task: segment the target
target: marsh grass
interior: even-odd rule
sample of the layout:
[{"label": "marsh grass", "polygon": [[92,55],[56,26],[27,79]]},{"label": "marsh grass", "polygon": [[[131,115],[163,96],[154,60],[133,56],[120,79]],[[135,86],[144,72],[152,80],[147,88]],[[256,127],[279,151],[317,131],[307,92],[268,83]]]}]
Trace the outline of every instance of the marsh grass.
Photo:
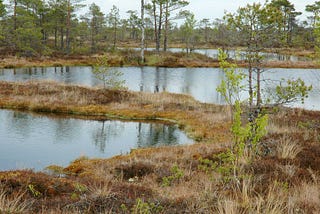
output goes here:
[{"label": "marsh grass", "polygon": [[[138,51],[127,49],[122,50],[118,50],[106,52],[99,54],[90,55],[82,52],[82,55],[56,56],[35,58],[13,57],[6,57],[0,61],[0,68],[36,67],[61,66],[77,66],[81,65],[90,66],[94,65],[97,59],[98,59],[103,55],[107,55],[109,66],[140,66],[140,52]],[[204,55],[197,53],[188,54],[184,53],[163,52],[159,53],[152,51],[146,51],[145,54],[146,61],[142,65],[147,66],[174,67],[219,67],[219,63],[217,59],[214,59]],[[295,62],[289,61],[269,61],[261,66],[263,67],[300,68],[316,68],[320,66],[314,61],[299,61]],[[242,67],[246,67],[248,65],[243,61],[237,61],[237,64]]]},{"label": "marsh grass", "polygon": [[300,187],[295,189],[294,193],[291,199],[293,202],[293,207],[294,205],[296,211],[302,211],[303,213],[303,210],[312,209],[314,214],[315,213],[319,213],[320,211],[320,206],[319,202],[320,196],[320,187],[319,183],[309,182],[304,182],[299,186]]},{"label": "marsh grass", "polygon": [[[26,193],[25,192],[21,192],[16,195],[16,196],[11,198],[9,197],[7,192],[2,189],[0,191],[0,213],[26,213],[31,210],[28,209],[31,207],[32,207],[33,201],[31,200],[25,200],[22,198],[24,198]],[[0,187],[1,189],[1,185]]]},{"label": "marsh grass", "polygon": [[291,138],[287,136],[283,136],[278,143],[276,151],[277,153],[277,157],[281,159],[293,159],[301,152],[303,148],[295,141]]},{"label": "marsh grass", "polygon": [[[140,149],[133,150],[127,155],[121,155],[106,159],[79,158],[66,167],[51,166],[51,175],[28,171],[0,172],[0,181],[6,191],[0,193],[0,203],[10,205],[10,201],[19,198],[21,202],[35,200],[33,204],[25,208],[29,213],[129,213],[140,205],[161,207],[161,213],[305,213],[320,212],[319,202],[320,146],[316,140],[320,128],[318,120],[320,114],[315,112],[285,109],[276,112],[271,115],[268,135],[262,140],[272,152],[253,160],[245,156],[238,161],[237,174],[226,176],[213,168],[209,173],[200,169],[201,159],[207,159],[224,167],[216,157],[227,150],[232,143],[228,111],[225,107],[197,102],[187,95],[164,93],[142,93],[127,91],[106,90],[72,85],[66,85],[48,81],[42,82],[32,81],[23,83],[0,82],[0,107],[45,112],[53,112],[74,117],[113,118],[160,121],[168,123],[176,123],[194,139],[200,142],[191,145]],[[29,192],[22,194],[31,183],[42,194],[36,198]],[[183,176],[174,176],[173,167],[177,167]],[[163,178],[172,178],[169,185],[163,185]],[[19,203],[11,202],[13,207]]]}]

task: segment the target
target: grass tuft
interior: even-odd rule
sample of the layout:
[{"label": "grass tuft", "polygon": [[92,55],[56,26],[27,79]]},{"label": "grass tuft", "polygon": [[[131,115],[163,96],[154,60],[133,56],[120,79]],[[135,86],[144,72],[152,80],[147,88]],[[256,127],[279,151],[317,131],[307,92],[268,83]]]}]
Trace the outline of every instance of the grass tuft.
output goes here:
[{"label": "grass tuft", "polygon": [[293,159],[302,151],[302,147],[296,142],[291,138],[287,136],[285,136],[281,138],[280,141],[277,146],[276,153],[278,158],[283,159]]},{"label": "grass tuft", "polygon": [[25,195],[25,193],[18,193],[15,197],[9,198],[9,197],[6,191],[2,190],[0,190],[0,213],[27,213],[30,207],[31,207],[33,203],[34,202],[30,200],[28,201],[23,199]]}]

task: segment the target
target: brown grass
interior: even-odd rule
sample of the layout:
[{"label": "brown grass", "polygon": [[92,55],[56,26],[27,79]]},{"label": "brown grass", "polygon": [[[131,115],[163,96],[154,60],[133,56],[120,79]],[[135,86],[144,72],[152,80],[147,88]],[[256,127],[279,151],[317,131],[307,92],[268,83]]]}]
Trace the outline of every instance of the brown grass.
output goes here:
[{"label": "brown grass", "polygon": [[[219,67],[219,63],[217,59],[213,59],[204,55],[196,53],[189,54],[183,53],[161,52],[159,53],[151,51],[145,51],[145,62],[141,65],[140,52],[138,51],[127,49],[120,49],[116,51],[103,53],[103,54],[107,55],[109,66],[147,66],[170,67]],[[5,57],[0,62],[0,68],[34,67],[53,66],[90,66],[96,64],[97,60],[102,54],[95,54],[93,55],[80,55],[58,56],[31,58],[17,57]],[[300,61],[296,62],[286,61],[268,61],[261,66],[270,68],[274,67],[279,68],[319,68],[320,64],[315,61]],[[241,67],[247,67],[247,63],[244,61],[236,61],[237,65]]]},{"label": "brown grass", "polygon": [[16,197],[12,197],[13,194],[11,194],[11,198],[9,198],[8,193],[2,189],[0,191],[0,213],[26,213],[29,209],[32,206],[33,202],[32,200],[28,201],[24,201],[23,199],[25,195],[25,193],[17,193]]},{"label": "brown grass", "polygon": [[[140,120],[148,119],[149,120],[156,120],[172,122],[179,124],[188,134],[198,141],[204,139],[210,141],[224,142],[228,140],[228,128],[229,124],[225,122],[226,116],[221,113],[222,106],[211,105],[199,103],[189,96],[183,95],[164,93],[151,94],[149,93],[139,93],[124,91],[97,89],[68,85],[63,85],[52,82],[48,82],[30,81],[32,82],[20,83],[0,82],[0,107],[41,112],[68,113],[68,114],[93,116],[104,116],[121,119]],[[211,131],[217,129],[216,134]],[[218,130],[226,130],[222,132]]]},{"label": "brown grass", "polygon": [[[258,159],[247,161],[239,161],[237,168],[237,175],[229,174],[222,174],[208,166],[208,171],[200,169],[200,158],[207,159],[219,164],[216,155],[226,150],[231,142],[229,130],[230,126],[228,112],[224,107],[200,103],[186,95],[163,93],[152,94],[98,89],[59,84],[52,82],[32,82],[20,83],[0,82],[0,107],[46,112],[53,112],[75,116],[88,115],[94,118],[109,117],[140,120],[147,119],[176,123],[199,143],[183,146],[138,149],[125,156],[120,155],[109,159],[95,159],[79,158],[65,168],[54,166],[49,167],[50,175],[39,172],[23,171],[0,172],[0,183],[2,191],[0,199],[6,204],[20,195],[20,202],[33,201],[31,206],[25,208],[27,213],[127,213],[149,211],[153,213],[319,213],[320,177],[320,146],[318,136],[320,129],[320,113],[298,109],[282,109],[270,115],[269,133],[263,140],[264,148],[269,152],[262,152]],[[183,173],[178,179],[172,170],[175,166]],[[170,185],[163,185],[163,179],[171,177]]]},{"label": "brown grass", "polygon": [[291,138],[287,136],[283,136],[277,144],[277,150],[276,148],[277,156],[278,158],[283,159],[293,159],[301,152],[303,148],[296,142]]}]

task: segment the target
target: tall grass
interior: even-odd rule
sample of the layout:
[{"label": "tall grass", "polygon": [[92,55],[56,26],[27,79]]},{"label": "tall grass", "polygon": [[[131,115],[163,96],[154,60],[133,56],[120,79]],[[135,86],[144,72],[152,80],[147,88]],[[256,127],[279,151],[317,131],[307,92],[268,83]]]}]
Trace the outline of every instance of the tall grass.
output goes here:
[{"label": "tall grass", "polygon": [[302,147],[295,141],[291,138],[287,136],[283,136],[278,143],[276,150],[277,157],[281,159],[293,159],[302,151]]},{"label": "tall grass", "polygon": [[29,201],[23,200],[25,193],[21,193],[14,197],[9,197],[7,192],[3,190],[0,190],[0,213],[27,213],[30,207],[32,206],[33,202],[34,201]]}]

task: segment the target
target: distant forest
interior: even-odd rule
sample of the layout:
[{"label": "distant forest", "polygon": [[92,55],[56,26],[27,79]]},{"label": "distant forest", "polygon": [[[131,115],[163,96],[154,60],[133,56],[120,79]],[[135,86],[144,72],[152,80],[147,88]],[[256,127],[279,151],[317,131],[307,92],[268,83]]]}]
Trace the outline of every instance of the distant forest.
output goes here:
[{"label": "distant forest", "polygon": [[[141,10],[137,11],[129,10],[127,19],[120,18],[118,6],[113,5],[110,11],[105,14],[102,9],[94,3],[88,6],[84,5],[82,1],[76,0],[10,0],[10,4],[5,4],[3,0],[0,0],[0,55],[14,55],[31,57],[36,56],[49,56],[69,54],[92,54],[123,47],[140,47],[141,39],[144,38],[145,47],[152,47],[159,51],[166,51],[168,47],[179,46],[191,50],[198,47],[252,47],[256,49],[271,48],[301,48],[310,49],[318,46],[320,36],[319,23],[320,2],[318,1],[311,5],[307,5],[304,11],[297,11],[292,3],[287,0],[273,0],[262,4],[256,3],[240,8],[234,13],[230,14],[226,13],[224,17],[214,20],[208,19],[196,20],[192,11],[183,10],[190,2],[185,0],[145,0],[137,1],[137,4],[141,4]],[[308,19],[302,21],[297,18],[303,13],[308,14]],[[88,11],[84,15],[78,16],[80,10]]]}]

